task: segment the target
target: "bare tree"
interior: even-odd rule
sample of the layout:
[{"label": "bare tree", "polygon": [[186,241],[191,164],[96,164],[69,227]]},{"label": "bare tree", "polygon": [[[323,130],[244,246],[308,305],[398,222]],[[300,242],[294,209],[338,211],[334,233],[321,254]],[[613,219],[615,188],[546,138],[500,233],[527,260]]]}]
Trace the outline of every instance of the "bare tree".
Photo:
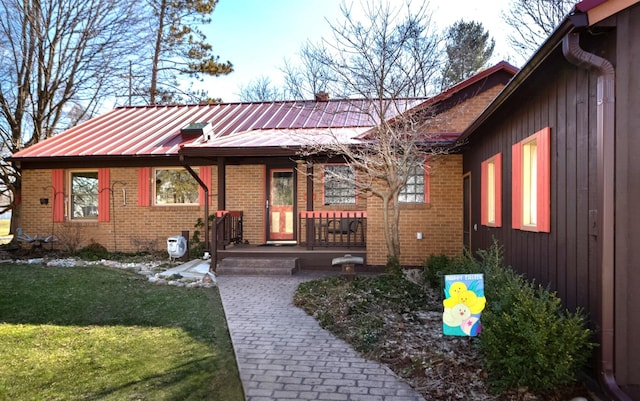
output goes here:
[{"label": "bare tree", "polygon": [[276,87],[267,76],[262,76],[251,81],[248,85],[241,87],[240,92],[240,100],[248,102],[253,102],[257,101],[259,102],[270,101],[285,100],[286,94]]},{"label": "bare tree", "polygon": [[9,155],[52,136],[57,132],[93,115],[106,99],[115,95],[124,89],[121,77],[128,67],[128,61],[120,55],[130,53],[134,40],[131,28],[137,23],[132,16],[138,15],[132,8],[135,2],[120,0],[0,0],[0,136],[2,140],[2,161],[0,165],[0,180],[12,194],[12,217],[11,232],[15,232],[20,220],[19,204],[21,189],[20,169],[13,166],[3,159]]},{"label": "bare tree", "polygon": [[350,9],[342,4],[343,20],[331,25],[333,37],[318,45],[306,47],[305,56],[321,69],[328,71],[331,78],[326,84],[326,90],[340,95],[359,98],[349,101],[350,106],[373,126],[365,135],[349,141],[339,137],[339,132],[330,133],[331,139],[323,138],[311,144],[301,153],[308,158],[317,155],[342,157],[356,171],[354,175],[337,174],[331,179],[342,180],[356,188],[358,193],[377,198],[382,202],[385,240],[389,257],[400,258],[399,222],[400,218],[400,194],[417,171],[423,171],[426,162],[438,154],[448,152],[445,148],[433,147],[427,124],[432,110],[414,108],[424,100],[413,98],[431,93],[433,79],[439,71],[438,38],[431,25],[426,3],[415,9],[408,2],[405,8],[395,8],[388,4],[370,1],[364,4],[365,21],[357,21],[353,17]]},{"label": "bare tree", "polygon": [[509,43],[524,60],[531,56],[538,48],[551,34],[576,3],[574,0],[512,0],[508,9],[502,12],[502,18],[512,29],[508,36]]},{"label": "bare tree", "polygon": [[[314,46],[310,43],[306,43],[302,47],[299,53],[298,63],[293,63],[286,60],[282,72],[284,73],[285,87],[284,91],[290,99],[295,99],[299,100],[308,99],[313,99],[315,94],[327,91],[330,82],[336,80],[335,74],[326,65],[317,63],[318,53],[319,49]],[[333,92],[333,97],[340,97],[340,94]]]}]

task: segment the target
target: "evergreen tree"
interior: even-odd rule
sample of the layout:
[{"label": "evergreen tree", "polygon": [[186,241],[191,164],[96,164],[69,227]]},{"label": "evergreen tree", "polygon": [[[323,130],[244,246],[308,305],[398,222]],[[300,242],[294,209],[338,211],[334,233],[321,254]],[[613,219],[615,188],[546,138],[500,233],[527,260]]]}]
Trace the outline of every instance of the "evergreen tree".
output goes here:
[{"label": "evergreen tree", "polygon": [[447,58],[442,73],[442,89],[445,89],[456,84],[473,75],[486,66],[493,53],[495,42],[489,35],[481,23],[473,21],[471,23],[461,20],[456,22],[447,30],[446,37],[446,52]]},{"label": "evergreen tree", "polygon": [[194,78],[198,78],[203,75],[215,76],[229,74],[234,70],[230,61],[220,62],[219,57],[214,55],[212,45],[208,43],[205,35],[198,27],[210,23],[211,17],[218,0],[149,0],[148,5],[152,9],[153,18],[150,22],[155,36],[154,40],[153,57],[151,63],[151,74],[148,92],[148,100],[150,104],[165,103],[174,103],[188,99],[198,101],[209,96],[203,93],[181,88],[178,80],[178,76]]}]

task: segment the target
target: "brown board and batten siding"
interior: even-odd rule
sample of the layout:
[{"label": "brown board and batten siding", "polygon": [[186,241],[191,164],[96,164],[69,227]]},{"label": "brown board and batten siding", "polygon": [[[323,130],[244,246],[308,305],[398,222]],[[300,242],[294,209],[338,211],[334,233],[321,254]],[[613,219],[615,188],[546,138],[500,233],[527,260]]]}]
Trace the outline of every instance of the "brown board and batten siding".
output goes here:
[{"label": "brown board and batten siding", "polygon": [[[589,116],[596,112],[589,99],[595,92],[595,85],[582,85],[591,78],[585,70],[578,70],[567,62],[557,53],[559,67],[549,71],[542,71],[528,87],[521,88],[517,101],[511,102],[469,139],[464,156],[464,172],[471,172],[472,204],[472,219],[471,242],[473,249],[486,249],[492,245],[494,238],[504,247],[505,262],[531,278],[559,293],[568,308],[585,307],[591,313],[597,313],[596,238],[589,233],[590,210],[594,209],[597,198],[595,182],[595,126],[589,123]],[[551,228],[549,233],[540,233],[511,229],[511,181],[512,145],[546,127],[550,127],[551,168]],[[503,158],[502,191],[502,227],[483,226],[480,222],[480,166],[482,162],[500,152]]]},{"label": "brown board and batten siding", "polygon": [[616,21],[617,27],[616,77],[616,162],[615,171],[616,177],[615,222],[616,316],[616,340],[624,345],[616,348],[616,365],[622,365],[617,376],[622,383],[634,383],[634,399],[640,399],[640,342],[637,337],[640,327],[640,145],[640,6],[636,5],[628,10],[619,14]]},{"label": "brown board and batten siding", "polygon": [[[598,186],[597,89],[598,70],[572,65],[562,54],[562,33],[541,47],[542,57],[532,57],[535,64],[523,67],[524,78],[514,77],[515,85],[508,86],[504,96],[464,134],[465,141],[463,173],[471,176],[471,247],[473,251],[490,247],[494,239],[503,246],[505,263],[529,278],[556,291],[567,308],[574,310],[579,307],[585,310],[597,335],[602,335],[603,310],[602,301],[607,295],[603,293],[599,233],[600,194]],[[614,306],[615,380],[632,400],[640,400],[640,341],[636,340],[640,327],[640,215],[637,210],[640,203],[640,49],[640,4],[635,4],[580,32],[580,46],[587,52],[609,60],[615,69],[615,165],[614,290]],[[512,146],[545,127],[550,127],[550,232],[530,232],[512,228],[512,179],[511,174]],[[481,224],[481,164],[498,153],[502,153],[502,227],[491,227]]]}]

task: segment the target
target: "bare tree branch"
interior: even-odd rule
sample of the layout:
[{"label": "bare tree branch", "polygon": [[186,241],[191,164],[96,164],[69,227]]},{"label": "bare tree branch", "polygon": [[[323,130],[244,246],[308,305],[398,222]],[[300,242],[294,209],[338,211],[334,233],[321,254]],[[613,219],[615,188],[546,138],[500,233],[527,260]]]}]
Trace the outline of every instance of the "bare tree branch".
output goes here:
[{"label": "bare tree branch", "polygon": [[569,13],[576,2],[572,0],[512,0],[507,11],[502,11],[502,18],[506,24],[510,26],[512,30],[508,35],[508,40],[510,44],[523,59],[522,62],[526,61],[551,34],[567,14]]},{"label": "bare tree branch", "polygon": [[131,29],[136,23],[133,1],[116,0],[0,0],[0,99],[0,132],[3,158],[0,164],[0,180],[13,195],[12,230],[16,228],[20,215],[18,205],[21,187],[20,171],[4,161],[4,157],[52,136],[57,132],[91,116],[103,102],[123,90],[123,83],[119,76],[128,68],[126,60],[121,54],[130,54],[136,38]]},{"label": "bare tree branch", "polygon": [[430,15],[425,4],[416,9],[406,2],[405,7],[395,8],[390,5],[371,1],[363,4],[366,17],[364,21],[356,21],[349,6],[342,5],[343,19],[331,24],[333,37],[319,44],[306,46],[303,50],[304,58],[319,71],[327,71],[328,80],[322,83],[328,92],[355,99],[344,102],[350,106],[336,113],[350,113],[372,128],[368,132],[358,135],[340,130],[334,130],[317,136],[300,154],[310,159],[325,157],[340,157],[356,171],[354,176],[333,172],[331,178],[348,182],[361,194],[382,200],[386,243],[388,256],[398,258],[400,254],[399,226],[400,216],[399,196],[411,178],[439,155],[450,151],[446,146],[433,146],[440,140],[432,133],[429,120],[434,112],[427,107],[419,106],[434,89],[433,82],[440,69],[440,51],[438,47],[438,37],[430,23]]}]

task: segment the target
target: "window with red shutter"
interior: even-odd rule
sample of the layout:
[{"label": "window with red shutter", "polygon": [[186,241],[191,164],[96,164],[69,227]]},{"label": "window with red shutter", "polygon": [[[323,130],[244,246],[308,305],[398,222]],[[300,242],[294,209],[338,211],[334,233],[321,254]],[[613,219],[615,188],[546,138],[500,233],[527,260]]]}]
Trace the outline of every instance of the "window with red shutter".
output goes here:
[{"label": "window with red shutter", "polygon": [[512,146],[512,227],[516,229],[539,232],[550,232],[550,128],[546,127]]}]

